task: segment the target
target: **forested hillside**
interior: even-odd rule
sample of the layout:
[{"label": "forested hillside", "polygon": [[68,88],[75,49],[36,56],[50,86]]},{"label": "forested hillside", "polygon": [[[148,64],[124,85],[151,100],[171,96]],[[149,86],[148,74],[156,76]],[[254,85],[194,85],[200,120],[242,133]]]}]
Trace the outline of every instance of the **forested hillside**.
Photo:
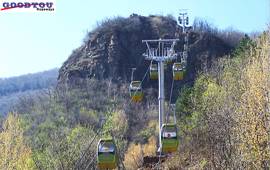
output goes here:
[{"label": "forested hillside", "polygon": [[56,78],[58,74],[58,69],[54,69],[50,70],[38,73],[24,75],[15,77],[0,79],[0,96],[3,96],[18,92],[22,92],[30,90],[34,90],[46,88],[54,86],[56,82]]},{"label": "forested hillside", "polygon": [[17,102],[20,98],[23,98],[27,96],[33,96],[42,90],[44,90],[49,88],[53,88],[56,86],[56,82],[58,74],[58,69],[53,69],[46,71],[42,72],[33,74],[22,75],[22,76],[0,79],[0,116],[1,114],[5,114],[9,111],[13,109],[12,108]]},{"label": "forested hillside", "polygon": [[[269,115],[269,97],[270,45],[269,32],[264,32],[259,38],[253,41],[247,37],[240,42],[237,49],[229,56],[225,56],[218,61],[217,64],[210,69],[200,74],[193,87],[183,89],[177,103],[179,118],[179,127],[182,140],[182,152],[175,158],[173,167],[179,167],[178,161],[193,162],[195,167],[203,167],[213,169],[268,169],[270,166],[270,160]],[[185,157],[183,153],[187,154]]]},{"label": "forested hillside", "polygon": [[[158,96],[156,92],[157,82],[152,82],[148,79],[144,85],[144,98],[142,103],[135,103],[131,101],[128,90],[130,74],[127,67],[132,67],[132,61],[138,64],[139,70],[137,76],[139,80],[149,65],[140,60],[142,56],[137,57],[143,49],[140,38],[156,38],[160,36],[171,38],[176,36],[181,40],[183,36],[177,23],[172,17],[156,16],[145,17],[133,15],[128,18],[117,18],[106,21],[88,34],[81,47],[73,51],[71,55],[60,69],[57,88],[47,89],[33,95],[27,95],[21,98],[13,107],[14,112],[9,113],[7,117],[1,121],[0,142],[0,169],[96,169],[97,143],[100,138],[112,137],[117,147],[117,155],[120,169],[145,169],[143,162],[143,157],[156,155],[156,147],[158,132]],[[224,32],[215,30],[205,23],[196,21],[194,29],[190,31],[190,57],[188,61],[187,75],[174,92],[176,100],[176,114],[179,140],[180,144],[177,152],[167,157],[165,161],[150,166],[153,169],[268,169],[270,165],[270,130],[269,123],[270,118],[269,109],[270,35],[268,30],[255,39],[237,32]],[[147,24],[150,30],[144,30],[144,37],[139,38],[134,36],[141,31],[140,24]],[[132,50],[126,47],[125,41],[130,42],[135,39],[137,43],[132,44]],[[176,51],[181,49],[181,41],[176,47]],[[169,76],[172,72],[168,69],[164,76]],[[166,98],[165,108],[168,109],[168,98]],[[168,94],[169,86],[165,89]],[[172,82],[170,78],[166,83]]]}]

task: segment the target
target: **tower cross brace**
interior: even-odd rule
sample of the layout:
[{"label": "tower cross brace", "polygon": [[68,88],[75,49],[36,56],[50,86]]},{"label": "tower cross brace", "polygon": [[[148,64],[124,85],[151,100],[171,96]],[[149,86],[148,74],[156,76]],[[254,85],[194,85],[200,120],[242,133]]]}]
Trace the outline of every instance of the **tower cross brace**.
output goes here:
[{"label": "tower cross brace", "polygon": [[[159,39],[157,40],[144,40],[141,42],[146,43],[147,49],[145,53],[143,55],[147,61],[148,60],[149,60],[158,62],[158,66],[159,94],[158,101],[159,99],[159,147],[158,152],[161,153],[162,151],[162,144],[161,140],[162,136],[161,131],[162,125],[164,121],[164,106],[165,102],[164,89],[164,62],[172,60],[177,58],[177,55],[174,50],[174,47],[179,39]],[[154,44],[153,43],[159,46],[156,48],[151,48],[150,44]]]}]

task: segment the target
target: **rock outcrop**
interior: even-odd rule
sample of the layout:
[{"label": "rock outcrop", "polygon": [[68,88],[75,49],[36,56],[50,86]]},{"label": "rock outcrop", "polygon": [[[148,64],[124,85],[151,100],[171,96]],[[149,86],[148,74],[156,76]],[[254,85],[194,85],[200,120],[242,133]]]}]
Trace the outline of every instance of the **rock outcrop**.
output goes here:
[{"label": "rock outcrop", "polygon": [[[146,45],[142,43],[142,39],[176,38],[181,39],[176,46],[176,51],[179,52],[183,51],[184,36],[181,32],[181,28],[173,17],[155,16],[144,17],[134,14],[127,18],[116,18],[105,21],[94,30],[87,35],[84,42],[80,47],[73,51],[71,55],[63,65],[59,71],[58,84],[79,85],[87,79],[109,79],[117,83],[129,82],[131,77],[131,68],[136,67],[137,69],[134,76],[136,80],[141,80],[145,73],[149,65],[149,61],[145,61],[142,54],[146,49]],[[189,34],[189,40],[190,46],[188,62],[188,74],[184,81],[180,83],[179,87],[183,84],[188,83],[192,83],[198,70],[205,66],[205,62],[209,66],[212,60],[229,52],[232,49],[220,39],[212,35],[205,33],[191,32]],[[166,78],[166,82],[170,82],[172,78],[171,69],[167,69],[165,74]],[[155,86],[157,83],[147,79],[146,80],[143,85],[144,87]]]}]

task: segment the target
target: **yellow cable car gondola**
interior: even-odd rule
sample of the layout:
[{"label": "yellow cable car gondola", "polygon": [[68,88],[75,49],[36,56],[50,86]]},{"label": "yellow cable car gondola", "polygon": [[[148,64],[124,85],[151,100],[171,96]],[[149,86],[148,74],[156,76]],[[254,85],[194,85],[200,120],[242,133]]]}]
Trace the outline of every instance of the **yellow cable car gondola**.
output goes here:
[{"label": "yellow cable car gondola", "polygon": [[179,143],[177,135],[177,128],[175,124],[163,124],[161,129],[161,133],[162,151],[163,153],[167,153],[176,152],[178,148]]},{"label": "yellow cable car gondola", "polygon": [[151,64],[150,67],[150,79],[153,80],[157,80],[158,78],[158,65],[156,64]]},{"label": "yellow cable car gondola", "polygon": [[99,143],[98,141],[97,152],[97,165],[99,169],[115,169],[117,166],[116,146],[112,139],[108,138],[110,139],[100,139]]},{"label": "yellow cable car gondola", "polygon": [[143,93],[141,85],[141,81],[133,81],[130,83],[129,90],[130,96],[132,100],[132,101],[137,102],[138,102],[142,101],[143,97]]},{"label": "yellow cable car gondola", "polygon": [[182,64],[178,62],[176,63],[174,63],[172,68],[173,72],[173,79],[176,80],[183,80],[184,76],[184,73],[185,71]]}]

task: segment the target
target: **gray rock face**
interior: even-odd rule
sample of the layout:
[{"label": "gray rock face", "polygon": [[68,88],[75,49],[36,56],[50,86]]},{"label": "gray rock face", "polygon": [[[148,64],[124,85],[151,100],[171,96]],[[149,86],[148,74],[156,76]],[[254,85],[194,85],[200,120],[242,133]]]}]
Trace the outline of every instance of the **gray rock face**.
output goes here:
[{"label": "gray rock face", "polygon": [[[181,28],[172,17],[156,16],[145,17],[134,14],[127,18],[117,18],[105,21],[98,27],[87,35],[85,42],[80,47],[73,51],[71,55],[63,65],[59,71],[58,84],[79,85],[84,82],[84,80],[93,78],[98,79],[110,79],[116,82],[125,82],[130,81],[131,73],[131,68],[136,67],[137,69],[134,76],[136,80],[141,80],[145,73],[149,65],[149,61],[145,61],[142,54],[146,49],[146,45],[142,43],[142,39],[176,38],[181,39],[176,46],[176,51],[179,52],[183,50],[184,36],[181,32]],[[213,58],[222,56],[230,51],[230,47],[221,40],[211,35],[196,33],[192,31],[189,35],[190,49],[188,61],[188,75],[182,83],[193,82],[197,71],[201,69],[203,63],[209,64]],[[166,81],[170,82],[172,78],[171,69],[167,69],[166,74]],[[158,84],[147,79],[142,86],[146,87],[153,86],[153,83]]]}]

